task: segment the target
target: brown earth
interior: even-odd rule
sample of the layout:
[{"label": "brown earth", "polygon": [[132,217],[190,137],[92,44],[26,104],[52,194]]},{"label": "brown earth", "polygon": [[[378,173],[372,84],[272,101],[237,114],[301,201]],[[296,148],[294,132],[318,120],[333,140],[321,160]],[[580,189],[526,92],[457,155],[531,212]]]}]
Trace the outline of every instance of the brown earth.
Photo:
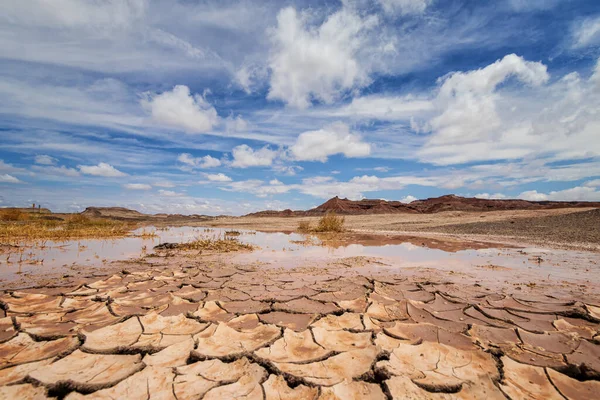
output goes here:
[{"label": "brown earth", "polygon": [[516,286],[499,282],[489,288],[465,276],[442,276],[435,270],[351,266],[342,268],[330,266],[287,268],[270,268],[202,258],[173,257],[140,259],[126,272],[55,281],[53,286],[6,291],[0,295],[0,398],[30,399],[161,398],[176,400],[238,398],[263,400],[278,399],[340,400],[345,399],[591,399],[600,389],[600,301],[598,285],[550,284],[541,279],[536,286]]},{"label": "brown earth", "polygon": [[246,215],[252,217],[268,217],[279,216],[283,217],[304,216],[317,216],[332,212],[341,215],[390,214],[405,213],[423,213],[428,214],[449,211],[470,211],[474,212],[508,210],[534,210],[564,208],[581,208],[600,207],[600,202],[565,202],[543,201],[536,202],[517,199],[508,199],[504,200],[492,199],[466,198],[454,195],[446,195],[440,197],[414,201],[407,204],[397,201],[390,201],[375,199],[366,199],[355,201],[340,198],[336,196],[317,207],[306,211],[294,211],[290,210],[278,211],[263,211]]}]

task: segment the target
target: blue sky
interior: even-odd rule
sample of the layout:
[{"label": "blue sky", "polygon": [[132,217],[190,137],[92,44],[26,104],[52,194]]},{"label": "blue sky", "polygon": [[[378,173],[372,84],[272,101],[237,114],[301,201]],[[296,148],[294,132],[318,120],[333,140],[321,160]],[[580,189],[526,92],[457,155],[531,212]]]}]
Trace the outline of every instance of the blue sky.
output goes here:
[{"label": "blue sky", "polygon": [[88,206],[123,206],[151,213],[242,214],[263,209],[307,209],[337,195],[354,199],[381,198],[405,201],[451,193],[488,198],[522,198],[532,200],[600,200],[600,3],[594,0],[535,0],[451,1],[433,0],[249,1],[55,0],[7,0],[0,5],[0,207],[37,203],[57,211],[78,211]]}]

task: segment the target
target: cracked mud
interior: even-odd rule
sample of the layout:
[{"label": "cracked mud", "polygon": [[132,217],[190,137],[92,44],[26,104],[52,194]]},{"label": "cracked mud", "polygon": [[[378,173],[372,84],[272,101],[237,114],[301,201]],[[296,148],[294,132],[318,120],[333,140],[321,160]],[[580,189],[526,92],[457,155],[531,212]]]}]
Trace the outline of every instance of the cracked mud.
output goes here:
[{"label": "cracked mud", "polygon": [[510,285],[487,287],[464,279],[453,282],[438,274],[405,273],[398,269],[336,267],[279,269],[176,257],[165,262],[141,262],[135,270],[65,282],[65,286],[7,290],[0,294],[0,398],[15,399],[230,399],[554,399],[591,399],[600,392],[600,295],[576,285],[555,288],[515,288]]}]

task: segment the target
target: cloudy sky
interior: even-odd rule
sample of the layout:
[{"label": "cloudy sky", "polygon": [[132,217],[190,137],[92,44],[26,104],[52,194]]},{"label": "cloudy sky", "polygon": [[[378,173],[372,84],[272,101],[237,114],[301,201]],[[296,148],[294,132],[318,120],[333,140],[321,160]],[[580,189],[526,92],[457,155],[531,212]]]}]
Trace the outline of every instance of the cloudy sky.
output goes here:
[{"label": "cloudy sky", "polygon": [[329,1],[219,0],[3,0],[0,6],[0,206],[22,206],[36,202],[57,211],[77,211],[90,205],[130,207],[145,212],[216,214],[242,214],[261,209],[306,209],[336,195],[353,199],[381,198],[407,201],[451,193],[477,197],[600,201],[600,3],[596,0],[358,0]]}]

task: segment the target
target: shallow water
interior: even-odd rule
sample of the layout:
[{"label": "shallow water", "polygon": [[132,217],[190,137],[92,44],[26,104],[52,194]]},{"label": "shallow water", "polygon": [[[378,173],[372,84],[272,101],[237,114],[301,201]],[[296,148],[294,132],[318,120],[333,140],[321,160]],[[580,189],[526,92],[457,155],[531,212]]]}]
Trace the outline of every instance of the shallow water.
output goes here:
[{"label": "shallow water", "polygon": [[[448,243],[443,241],[401,236],[390,237],[358,235],[342,241],[328,240],[324,241],[317,236],[292,233],[263,232],[240,230],[239,240],[259,247],[251,253],[227,254],[232,262],[247,263],[258,263],[275,267],[295,267],[305,265],[321,265],[332,262],[343,263],[344,258],[363,257],[385,267],[416,268],[434,268],[450,272],[465,272],[487,275],[492,271],[497,279],[514,278],[516,270],[522,278],[533,279],[537,276],[583,282],[599,280],[600,258],[597,253],[539,249],[523,249],[487,248],[480,242],[461,242],[457,251],[446,251],[441,249],[455,248],[457,242]],[[228,229],[220,228],[175,227],[162,230],[147,227],[134,231],[133,235],[152,232],[157,236],[151,237],[133,236],[119,239],[99,240],[82,240],[62,242],[40,242],[17,249],[4,250],[0,257],[0,280],[9,281],[18,278],[21,274],[34,275],[67,271],[75,266],[101,267],[109,262],[141,257],[153,252],[153,247],[164,242],[187,242],[199,237],[208,238],[223,238]]]}]

